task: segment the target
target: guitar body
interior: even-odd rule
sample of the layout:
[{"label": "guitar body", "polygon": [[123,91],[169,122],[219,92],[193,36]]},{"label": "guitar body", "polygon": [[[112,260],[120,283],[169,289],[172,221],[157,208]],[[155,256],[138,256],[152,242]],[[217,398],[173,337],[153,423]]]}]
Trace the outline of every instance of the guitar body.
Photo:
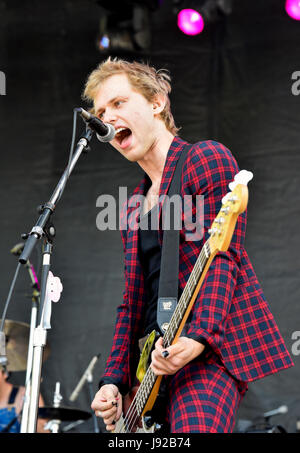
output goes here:
[{"label": "guitar body", "polygon": [[145,418],[142,416],[137,416],[136,412],[134,412],[130,415],[128,412],[132,405],[137,392],[139,387],[139,384],[132,388],[130,392],[123,398],[123,414],[118,421],[115,428],[114,432],[117,433],[127,432],[136,433],[155,433],[155,424],[154,422],[150,424],[149,419]]},{"label": "guitar body", "polygon": [[155,341],[159,336],[154,329],[148,337],[143,347],[136,373],[137,378],[134,386],[130,391],[123,399],[123,414],[118,421],[114,430],[115,433],[123,432],[142,433],[153,433],[159,430],[162,431],[167,428],[166,424],[162,418],[165,412],[165,397],[160,386],[161,377],[156,383],[149,397],[141,416],[136,411],[135,403],[140,385],[149,367],[150,361],[151,353],[155,345]]}]

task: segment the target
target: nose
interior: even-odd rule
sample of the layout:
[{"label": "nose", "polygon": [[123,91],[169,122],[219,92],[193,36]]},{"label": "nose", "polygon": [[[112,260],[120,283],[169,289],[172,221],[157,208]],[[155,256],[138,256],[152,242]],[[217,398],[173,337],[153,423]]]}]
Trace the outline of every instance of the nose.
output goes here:
[{"label": "nose", "polygon": [[112,109],[108,108],[107,108],[104,113],[102,119],[103,122],[108,123],[113,125],[116,120],[117,119],[115,114]]}]

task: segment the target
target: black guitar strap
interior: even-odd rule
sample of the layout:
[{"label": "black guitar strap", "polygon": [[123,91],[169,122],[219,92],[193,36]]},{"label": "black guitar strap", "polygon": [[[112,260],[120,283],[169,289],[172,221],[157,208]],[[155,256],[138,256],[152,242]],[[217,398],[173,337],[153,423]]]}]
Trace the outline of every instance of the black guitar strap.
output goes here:
[{"label": "black guitar strap", "polygon": [[[178,300],[178,286],[179,264],[179,244],[180,230],[177,225],[181,225],[181,210],[176,213],[175,204],[171,202],[169,206],[170,224],[170,228],[164,229],[161,262],[159,284],[157,310],[157,322],[162,334],[166,331],[172,315],[176,307]],[[193,145],[189,144],[185,145],[177,162],[173,177],[169,188],[168,195],[169,199],[174,195],[180,195],[181,191],[181,178],[183,166],[187,153]],[[165,202],[162,208],[164,211]]]}]

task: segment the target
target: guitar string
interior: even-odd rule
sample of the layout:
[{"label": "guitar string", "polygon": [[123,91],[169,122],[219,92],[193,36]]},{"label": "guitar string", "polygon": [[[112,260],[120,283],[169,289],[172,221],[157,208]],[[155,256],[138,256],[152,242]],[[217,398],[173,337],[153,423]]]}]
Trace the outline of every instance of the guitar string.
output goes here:
[{"label": "guitar string", "polygon": [[[193,275],[195,268],[197,271],[197,267],[201,262],[200,269],[200,273],[197,279],[199,279],[203,270],[208,259],[211,254],[209,240],[207,240],[204,245],[197,259],[193,270],[189,278],[182,294],[184,297],[184,293],[187,292],[186,288],[190,289],[189,290],[189,297],[198,283],[194,280],[194,287],[189,288],[192,278],[190,277],[196,277]],[[137,419],[142,415],[138,413],[138,408],[134,404],[137,398],[139,393],[143,392],[143,383],[147,381],[147,376],[150,370],[155,378],[152,384],[152,389],[155,382],[156,377],[150,367],[149,367],[139,388],[133,400],[127,413],[124,418],[124,421],[122,429],[125,428],[127,420],[128,418],[130,429],[131,430],[135,424]],[[169,331],[170,332],[174,334],[170,328],[173,319],[173,325],[176,316],[172,316],[169,326],[164,338],[170,345],[172,338],[169,340],[167,339]],[[178,303],[173,315],[175,315],[177,308],[182,304]],[[134,415],[134,410],[137,414],[138,415]],[[183,302],[187,303],[186,302],[183,297]],[[205,255],[203,258],[203,252]],[[188,308],[185,306],[185,310]],[[131,432],[130,430],[125,432]],[[180,311],[179,308],[177,311]],[[175,324],[176,327],[176,321]]]},{"label": "guitar string", "polygon": [[[143,397],[143,387],[147,386],[148,382],[147,381],[147,377],[148,371],[152,369],[150,367],[146,373],[144,377],[145,381],[142,381],[141,386],[136,394],[126,415],[124,418],[124,422],[121,429],[125,428],[127,423],[129,426],[130,431],[140,416],[138,413],[138,409],[135,404],[135,402],[139,396],[138,393],[142,393]],[[199,279],[199,275],[200,276],[205,264],[205,261],[207,261],[207,257],[201,256],[204,249],[207,243],[205,243],[203,248],[200,253],[195,265],[194,269],[200,271],[200,274],[195,278]],[[172,340],[167,338],[170,331],[169,327],[165,336],[166,336],[165,341],[166,339],[169,345]],[[185,290],[189,284],[192,280],[192,275],[194,270],[193,270],[184,289]],[[170,327],[172,322],[173,316],[171,317]],[[154,384],[155,380],[154,379],[154,383],[150,382],[150,386]],[[197,268],[201,262],[200,269]],[[176,308],[182,304],[179,303]],[[184,296],[184,292],[183,290],[182,296]],[[155,377],[154,373],[152,372],[154,377]],[[196,285],[194,283],[194,288]],[[176,312],[175,309],[174,316]],[[134,413],[137,412],[137,414]],[[176,327],[176,322],[175,325]]]},{"label": "guitar string", "polygon": [[[128,423],[130,431],[131,430],[136,422],[140,415],[139,413],[138,415],[138,409],[135,404],[134,404],[138,397],[138,391],[134,398],[129,409],[129,410],[124,419],[125,424],[124,422],[123,428],[125,428],[127,421]],[[194,269],[197,270],[195,271],[200,270],[200,274],[196,277],[198,279],[201,274],[202,270],[204,267],[205,261],[207,261],[207,257],[205,256],[206,257],[201,256],[203,250],[202,250],[199,255],[200,260],[197,259]],[[142,382],[139,393],[142,393],[143,397],[143,387],[147,386],[148,382],[147,381],[147,372],[144,378],[146,379]],[[172,333],[174,337],[174,333],[172,332],[172,328],[167,330],[166,335],[166,339],[169,345],[171,341],[171,340],[167,339],[168,335],[167,335],[170,331],[171,329],[171,335]],[[193,272],[192,273],[190,277],[185,288],[186,288],[188,284],[192,281],[193,276],[192,275],[194,273],[194,276],[196,272]],[[200,269],[197,269],[197,264],[199,265],[200,261],[201,263]],[[176,308],[180,306],[182,304],[180,303],[179,303]],[[195,281],[194,283],[194,287],[195,287],[197,283]],[[170,323],[170,327],[171,327],[171,323],[173,318],[173,315]],[[154,383],[150,383],[150,386],[154,384],[155,380],[154,379]],[[176,317],[176,309],[174,313],[175,317]],[[185,305],[185,311],[187,307]],[[136,416],[135,412],[137,412]],[[176,322],[175,325],[176,327]]]},{"label": "guitar string", "polygon": [[[179,311],[180,312],[180,306],[183,305],[184,307],[183,314],[187,307],[186,305],[185,294],[188,286],[192,281],[194,277],[196,281],[193,282],[192,288],[189,288],[189,297],[191,296],[191,292],[196,286],[200,276],[208,259],[205,252],[209,255],[210,254],[209,245],[208,241],[206,241],[202,249],[196,262],[193,270],[182,293],[183,303],[179,302],[177,305],[173,315],[171,319],[169,327],[164,337],[168,345],[172,342],[172,338],[168,339],[169,332],[174,335],[174,334],[170,328],[174,324],[176,325],[176,320],[174,323],[174,320]],[[138,409],[135,404],[135,403],[139,396],[138,394],[141,393],[143,397],[143,387],[147,386],[147,375],[150,369],[153,374],[152,379],[156,377],[153,372],[151,368],[148,368],[143,380],[133,400],[127,413],[123,419],[123,424],[120,432],[124,432],[123,429],[125,429],[128,424],[130,431],[124,431],[127,432],[131,432],[131,430],[134,426],[137,420],[142,414],[138,414]],[[155,378],[153,383],[150,382],[150,386],[155,384]],[[195,278],[195,275],[199,270],[199,274]],[[204,250],[206,246],[208,250]],[[178,314],[182,315],[182,313]]]}]

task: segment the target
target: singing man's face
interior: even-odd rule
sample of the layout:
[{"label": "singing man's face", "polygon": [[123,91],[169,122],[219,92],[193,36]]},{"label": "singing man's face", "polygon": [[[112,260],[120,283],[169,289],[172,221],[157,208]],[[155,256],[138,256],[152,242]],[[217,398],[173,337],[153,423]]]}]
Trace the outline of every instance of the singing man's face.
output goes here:
[{"label": "singing man's face", "polygon": [[117,74],[110,77],[103,82],[94,100],[95,115],[99,117],[103,122],[112,124],[115,128],[117,132],[110,144],[120,152],[124,157],[133,162],[141,160],[149,149],[154,145],[156,139],[157,121],[157,112],[151,103],[141,94],[133,88],[125,74]]}]

